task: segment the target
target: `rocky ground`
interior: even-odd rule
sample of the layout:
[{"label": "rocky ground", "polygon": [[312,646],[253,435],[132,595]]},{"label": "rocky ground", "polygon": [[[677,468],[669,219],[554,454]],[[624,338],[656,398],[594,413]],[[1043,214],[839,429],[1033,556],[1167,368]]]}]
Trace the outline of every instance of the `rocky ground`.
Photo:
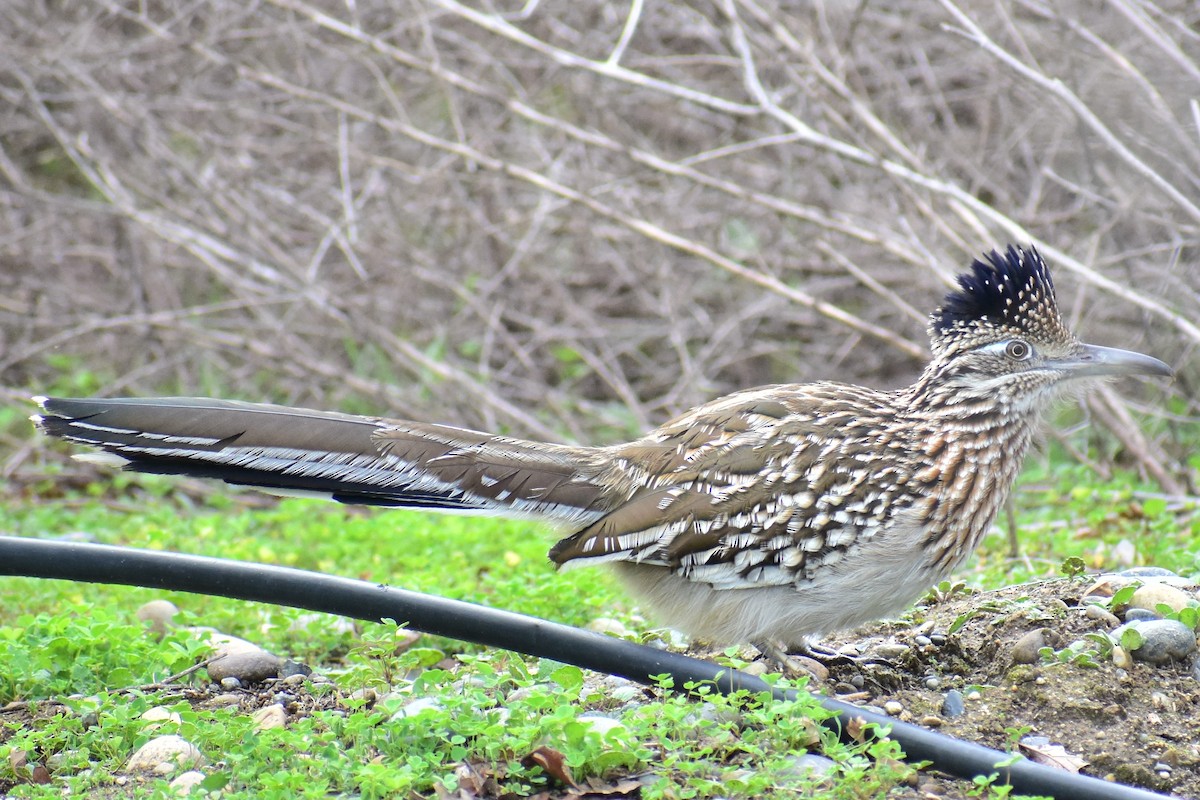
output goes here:
[{"label": "rocky ground", "polygon": [[[1078,577],[971,594],[950,590],[932,597],[902,621],[876,624],[823,642],[840,654],[820,664],[800,657],[797,662],[814,674],[813,688],[888,715],[1001,750],[1019,749],[1025,756],[1063,768],[1180,797],[1200,797],[1200,669],[1194,633],[1196,586],[1161,570],[1144,570],[1122,575]],[[236,706],[262,727],[279,726],[318,710],[337,708],[344,700],[322,676],[234,639],[230,642],[246,648],[209,667],[208,681],[164,688],[164,701],[184,698],[197,707]],[[201,771],[178,772],[194,754],[190,744],[176,736],[162,736],[133,755],[128,781],[140,782],[139,774],[154,774],[157,762],[180,762],[167,767],[178,783],[203,780]],[[910,787],[894,796],[916,800],[968,798],[973,785],[928,770]],[[6,724],[37,724],[35,716],[60,713],[53,703],[2,709]],[[613,787],[605,796],[638,796],[637,776]],[[118,794],[132,786],[119,783],[112,788]]]},{"label": "rocky ground", "polygon": [[[1008,751],[1018,741],[1024,754],[1092,775],[1182,797],[1200,797],[1200,673],[1194,630],[1174,620],[1153,621],[1164,613],[1192,622],[1188,612],[1168,612],[1195,603],[1195,585],[1159,570],[1142,570],[1129,575],[1065,579],[939,599],[918,609],[908,623],[882,623],[826,642],[843,652],[859,655],[859,661],[816,668],[828,692],[949,735]],[[962,790],[944,784],[937,796],[958,796]],[[1111,633],[1127,647],[1113,647]],[[1141,632],[1127,635],[1128,621]]]}]

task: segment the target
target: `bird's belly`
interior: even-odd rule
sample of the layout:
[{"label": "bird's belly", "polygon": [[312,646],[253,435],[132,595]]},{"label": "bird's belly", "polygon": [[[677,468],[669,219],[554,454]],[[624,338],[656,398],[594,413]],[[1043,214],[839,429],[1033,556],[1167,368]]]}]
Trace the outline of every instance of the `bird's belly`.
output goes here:
[{"label": "bird's belly", "polygon": [[795,583],[739,588],[714,588],[711,584],[693,581],[664,567],[625,562],[613,565],[632,593],[642,601],[659,622],[676,628],[700,640],[716,644],[776,641],[797,646],[822,634],[851,627],[899,613],[941,579],[946,573],[918,543],[921,539],[910,529],[891,529],[851,549],[841,560],[819,571],[809,579],[798,579]]}]

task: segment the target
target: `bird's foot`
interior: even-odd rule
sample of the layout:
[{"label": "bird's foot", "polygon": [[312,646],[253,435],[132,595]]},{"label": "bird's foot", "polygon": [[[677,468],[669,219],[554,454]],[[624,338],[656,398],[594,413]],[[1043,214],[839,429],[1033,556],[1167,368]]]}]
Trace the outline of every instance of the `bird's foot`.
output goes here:
[{"label": "bird's foot", "polygon": [[829,671],[822,658],[813,658],[806,647],[795,653],[789,653],[788,648],[780,641],[768,640],[754,644],[765,660],[778,668],[788,678],[807,677],[823,683],[828,677]]}]

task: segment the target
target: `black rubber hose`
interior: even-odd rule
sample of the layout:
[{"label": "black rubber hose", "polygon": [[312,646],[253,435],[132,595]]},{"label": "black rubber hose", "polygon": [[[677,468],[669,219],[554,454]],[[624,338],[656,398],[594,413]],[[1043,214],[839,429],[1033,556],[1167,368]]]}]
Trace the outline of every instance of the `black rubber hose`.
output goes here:
[{"label": "black rubber hose", "polygon": [[[743,688],[753,692],[771,691],[778,699],[793,699],[796,692],[775,689],[756,677],[693,658],[535,618],[435,596],[298,569],[114,546],[0,536],[0,574],[157,588],[289,606],[375,622],[391,618],[418,631],[542,657],[651,685],[653,676],[669,674],[677,687],[693,681],[712,681],[723,694]],[[838,715],[824,723],[841,734],[852,716],[890,728],[890,737],[898,742],[910,760],[929,761],[937,770],[966,779],[997,772],[1020,793],[1045,795],[1066,800],[1161,800],[1161,796],[1148,791],[1067,772],[1023,760],[999,770],[995,765],[1010,755],[822,697],[821,704]]]}]

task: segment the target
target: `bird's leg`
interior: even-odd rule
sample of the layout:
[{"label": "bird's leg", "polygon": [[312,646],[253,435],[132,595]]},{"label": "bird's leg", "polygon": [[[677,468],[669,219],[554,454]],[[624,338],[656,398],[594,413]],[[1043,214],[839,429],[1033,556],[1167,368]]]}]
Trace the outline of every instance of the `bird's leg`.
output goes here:
[{"label": "bird's leg", "polygon": [[832,663],[846,663],[848,656],[827,649],[814,655],[813,644],[807,643],[799,648],[793,655],[801,657],[795,659],[784,642],[774,639],[767,639],[753,643],[767,661],[775,665],[786,675],[790,677],[804,676],[815,677],[819,680],[824,678],[817,671],[806,666],[804,660],[814,661],[824,667]]}]

